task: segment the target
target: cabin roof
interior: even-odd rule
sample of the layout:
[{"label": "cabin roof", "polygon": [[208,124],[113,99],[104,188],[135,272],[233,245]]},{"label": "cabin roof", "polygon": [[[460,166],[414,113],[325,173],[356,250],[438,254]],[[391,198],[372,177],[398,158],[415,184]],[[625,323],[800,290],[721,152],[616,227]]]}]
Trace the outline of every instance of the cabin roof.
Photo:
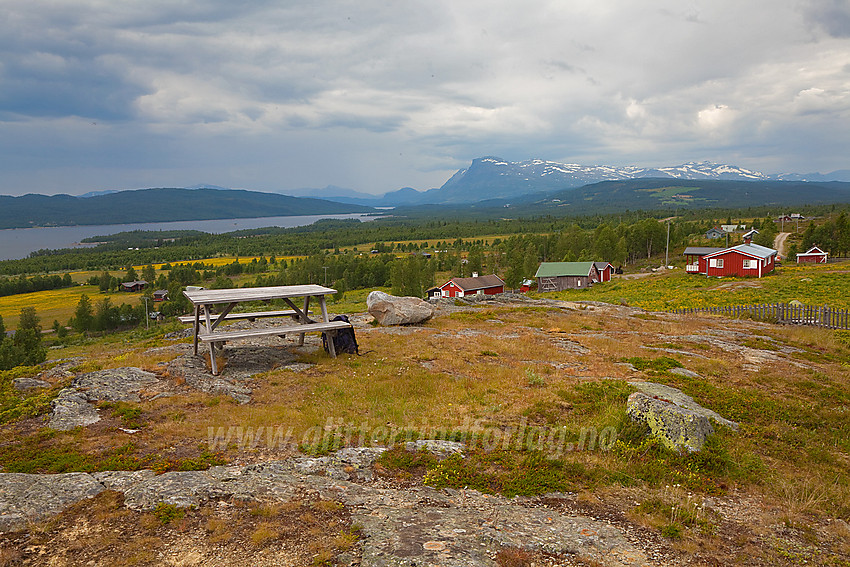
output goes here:
[{"label": "cabin roof", "polygon": [[449,281],[454,283],[456,286],[465,291],[469,291],[493,287],[502,286],[504,285],[504,281],[494,274],[492,275],[488,275],[464,278],[453,278]]},{"label": "cabin roof", "polygon": [[545,262],[540,264],[535,277],[581,276],[589,276],[591,271],[594,266],[594,262]]},{"label": "cabin roof", "polygon": [[706,257],[716,256],[732,252],[738,253],[764,259],[766,259],[777,254],[776,250],[759,245],[750,243],[751,244],[743,244],[721,250],[711,254],[706,255]]}]

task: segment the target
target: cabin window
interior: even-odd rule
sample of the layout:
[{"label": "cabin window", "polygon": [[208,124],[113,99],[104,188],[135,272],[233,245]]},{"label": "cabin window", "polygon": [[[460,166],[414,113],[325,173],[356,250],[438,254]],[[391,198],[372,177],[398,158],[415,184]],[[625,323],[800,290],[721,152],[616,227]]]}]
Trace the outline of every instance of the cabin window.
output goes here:
[{"label": "cabin window", "polygon": [[757,264],[758,260],[754,260],[744,259],[743,262],[743,268],[746,269],[754,269],[758,267]]},{"label": "cabin window", "polygon": [[718,258],[714,259],[709,259],[709,267],[716,268],[723,268],[724,266],[724,259],[722,258]]},{"label": "cabin window", "polygon": [[580,279],[577,279],[576,282],[577,287],[581,287],[582,283]]}]

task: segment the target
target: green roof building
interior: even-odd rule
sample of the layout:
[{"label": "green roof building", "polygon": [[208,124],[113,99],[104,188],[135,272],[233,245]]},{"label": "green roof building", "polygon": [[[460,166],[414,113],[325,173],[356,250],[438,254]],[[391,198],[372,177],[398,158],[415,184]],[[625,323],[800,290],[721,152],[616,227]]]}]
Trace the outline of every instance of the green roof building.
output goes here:
[{"label": "green roof building", "polygon": [[570,289],[581,289],[589,287],[594,283],[599,281],[599,273],[594,262],[543,262],[539,267],[535,275],[538,285],[538,292],[560,291]]}]

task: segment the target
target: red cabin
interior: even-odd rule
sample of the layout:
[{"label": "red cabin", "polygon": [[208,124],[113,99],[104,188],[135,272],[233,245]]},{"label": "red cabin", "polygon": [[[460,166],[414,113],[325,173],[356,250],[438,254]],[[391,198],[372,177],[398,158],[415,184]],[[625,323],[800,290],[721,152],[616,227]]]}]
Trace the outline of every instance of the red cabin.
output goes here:
[{"label": "red cabin", "polygon": [[774,270],[777,251],[757,244],[747,243],[718,251],[704,256],[700,262],[705,262],[705,275],[719,277],[760,277]]}]

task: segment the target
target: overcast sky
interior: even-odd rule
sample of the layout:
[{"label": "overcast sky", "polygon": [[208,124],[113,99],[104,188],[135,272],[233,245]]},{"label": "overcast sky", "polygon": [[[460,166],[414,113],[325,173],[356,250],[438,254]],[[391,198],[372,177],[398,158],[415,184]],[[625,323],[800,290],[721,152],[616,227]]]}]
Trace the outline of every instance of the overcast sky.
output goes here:
[{"label": "overcast sky", "polygon": [[419,190],[438,186],[477,156],[496,156],[512,161],[536,158],[569,163],[654,166],[706,160],[748,167],[768,173],[828,171],[850,168],[850,0],[554,0],[550,1],[436,0],[269,1],[197,0],[0,0],[0,194],[83,192],[96,190],[208,184],[268,191],[335,185],[377,194],[411,185]]}]

